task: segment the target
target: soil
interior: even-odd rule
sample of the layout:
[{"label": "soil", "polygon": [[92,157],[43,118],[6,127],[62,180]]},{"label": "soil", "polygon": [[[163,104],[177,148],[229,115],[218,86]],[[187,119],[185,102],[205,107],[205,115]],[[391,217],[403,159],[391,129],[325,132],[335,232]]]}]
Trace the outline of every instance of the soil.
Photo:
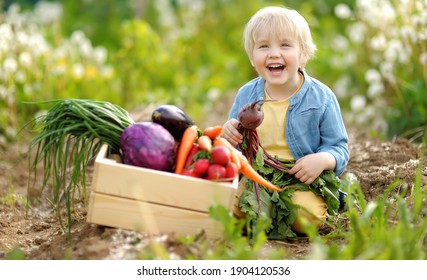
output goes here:
[{"label": "soil", "polygon": [[[168,249],[170,258],[183,258],[190,252],[197,254],[197,250],[192,246],[183,244],[172,234],[153,236],[138,232],[95,225],[86,222],[87,207],[81,199],[76,202],[73,215],[70,238],[66,231],[61,227],[56,214],[48,200],[48,190],[41,192],[40,187],[40,180],[36,180],[35,186],[28,189],[28,170],[27,161],[28,141],[20,141],[0,146],[0,259],[6,259],[10,250],[20,253],[22,258],[37,260],[76,259],[84,260],[93,259],[99,260],[108,259],[138,259],[149,243],[156,242],[165,245]],[[351,157],[345,173],[353,173],[359,181],[367,201],[382,196],[386,188],[398,178],[402,180],[401,186],[406,184],[411,187],[414,181],[416,169],[419,163],[420,156],[420,147],[404,139],[396,139],[392,141],[382,141],[361,133],[350,133],[350,147]],[[268,242],[265,246],[266,250],[273,250],[278,247],[283,247],[292,252],[291,258],[298,258],[310,251],[310,242],[304,241],[292,242]],[[424,187],[427,180],[427,160],[425,157],[422,166],[422,178],[424,182]],[[41,196],[40,202],[34,201],[28,203],[27,194],[31,197]],[[92,167],[88,169],[89,179],[92,172]],[[86,190],[90,193],[90,182]]]}]

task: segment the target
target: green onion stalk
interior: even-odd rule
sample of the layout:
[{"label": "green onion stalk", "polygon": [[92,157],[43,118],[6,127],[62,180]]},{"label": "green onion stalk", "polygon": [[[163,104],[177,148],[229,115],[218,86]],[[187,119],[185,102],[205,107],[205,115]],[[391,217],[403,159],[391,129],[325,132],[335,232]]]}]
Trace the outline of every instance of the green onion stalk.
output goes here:
[{"label": "green onion stalk", "polygon": [[53,103],[52,107],[43,115],[35,118],[30,122],[37,133],[30,143],[29,148],[29,167],[30,173],[29,188],[32,186],[31,182],[35,183],[37,175],[37,166],[41,163],[44,169],[42,187],[42,193],[49,184],[53,191],[53,203],[61,225],[64,229],[64,223],[60,215],[61,202],[65,202],[67,213],[67,221],[69,234],[71,229],[71,216],[75,195],[82,191],[85,204],[87,203],[86,194],[86,170],[88,165],[96,156],[103,144],[108,144],[112,152],[120,154],[120,139],[122,131],[134,122],[127,111],[116,105],[108,102],[84,99],[57,99],[38,103]]}]

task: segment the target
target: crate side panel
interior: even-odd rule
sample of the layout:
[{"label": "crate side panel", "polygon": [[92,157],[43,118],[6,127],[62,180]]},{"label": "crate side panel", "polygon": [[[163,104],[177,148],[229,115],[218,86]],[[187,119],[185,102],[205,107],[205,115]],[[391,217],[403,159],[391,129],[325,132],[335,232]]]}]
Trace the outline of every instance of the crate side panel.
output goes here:
[{"label": "crate side panel", "polygon": [[144,201],[158,203],[178,207],[192,209],[197,211],[208,212],[209,207],[214,203],[219,203],[231,209],[237,188],[237,178],[231,183],[220,183],[164,172],[117,163],[111,160],[103,159],[95,163],[96,167],[96,174],[94,174],[94,190],[99,193],[103,193],[128,198]]},{"label": "crate side panel", "polygon": [[91,223],[107,226],[136,230],[153,234],[174,233],[178,235],[187,235],[200,233],[203,229],[209,238],[219,237],[222,230],[222,225],[210,218],[208,214],[165,206],[102,194],[92,192],[91,195],[87,221]]}]

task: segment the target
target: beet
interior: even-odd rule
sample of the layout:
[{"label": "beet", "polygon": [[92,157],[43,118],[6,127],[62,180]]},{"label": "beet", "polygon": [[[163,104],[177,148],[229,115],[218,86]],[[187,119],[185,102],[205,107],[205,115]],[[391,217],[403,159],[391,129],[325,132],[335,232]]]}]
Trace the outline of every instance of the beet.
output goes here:
[{"label": "beet", "polygon": [[261,108],[261,106],[267,101],[263,99],[261,99],[251,103],[247,104],[243,106],[240,110],[238,114],[240,125],[247,129],[256,129],[262,122],[264,118],[264,114]]},{"label": "beet", "polygon": [[168,130],[159,124],[151,122],[138,122],[127,127],[121,134],[121,144],[120,148],[122,153],[123,161],[126,164],[163,171],[172,172],[174,167],[176,156],[176,143],[174,138]]}]

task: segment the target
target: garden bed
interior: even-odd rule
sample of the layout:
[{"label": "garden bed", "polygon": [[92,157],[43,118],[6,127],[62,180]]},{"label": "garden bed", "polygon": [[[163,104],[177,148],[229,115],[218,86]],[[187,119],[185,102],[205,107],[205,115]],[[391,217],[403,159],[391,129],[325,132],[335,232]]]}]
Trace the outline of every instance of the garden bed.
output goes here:
[{"label": "garden bed", "polygon": [[[96,225],[87,222],[87,208],[82,200],[76,205],[71,228],[72,239],[70,243],[58,222],[55,213],[43,197],[40,204],[33,204],[27,212],[24,203],[27,193],[28,176],[26,154],[28,148],[26,143],[15,143],[5,147],[1,147],[0,166],[0,259],[5,257],[8,250],[19,247],[29,259],[133,259],[138,258],[140,252],[152,242],[158,242],[163,244],[168,248],[171,258],[178,258],[184,256],[190,252],[197,255],[197,248],[191,245],[185,245],[172,233],[160,234],[152,236],[134,231]],[[413,184],[420,154],[417,146],[404,139],[399,139],[395,141],[381,141],[368,136],[351,134],[351,140],[350,144],[351,158],[346,171],[353,173],[358,177],[363,191],[368,201],[382,196],[385,189],[399,177],[409,185]],[[265,247],[267,251],[280,247],[284,248],[290,251],[293,257],[298,258],[310,252],[310,244],[303,240],[296,242],[268,242]],[[423,180],[427,181],[427,161],[424,157],[422,176]],[[36,187],[29,190],[33,197],[40,193],[40,189]],[[93,174],[93,165],[89,172],[89,180]],[[89,184],[88,189],[88,196],[91,189]]]}]

